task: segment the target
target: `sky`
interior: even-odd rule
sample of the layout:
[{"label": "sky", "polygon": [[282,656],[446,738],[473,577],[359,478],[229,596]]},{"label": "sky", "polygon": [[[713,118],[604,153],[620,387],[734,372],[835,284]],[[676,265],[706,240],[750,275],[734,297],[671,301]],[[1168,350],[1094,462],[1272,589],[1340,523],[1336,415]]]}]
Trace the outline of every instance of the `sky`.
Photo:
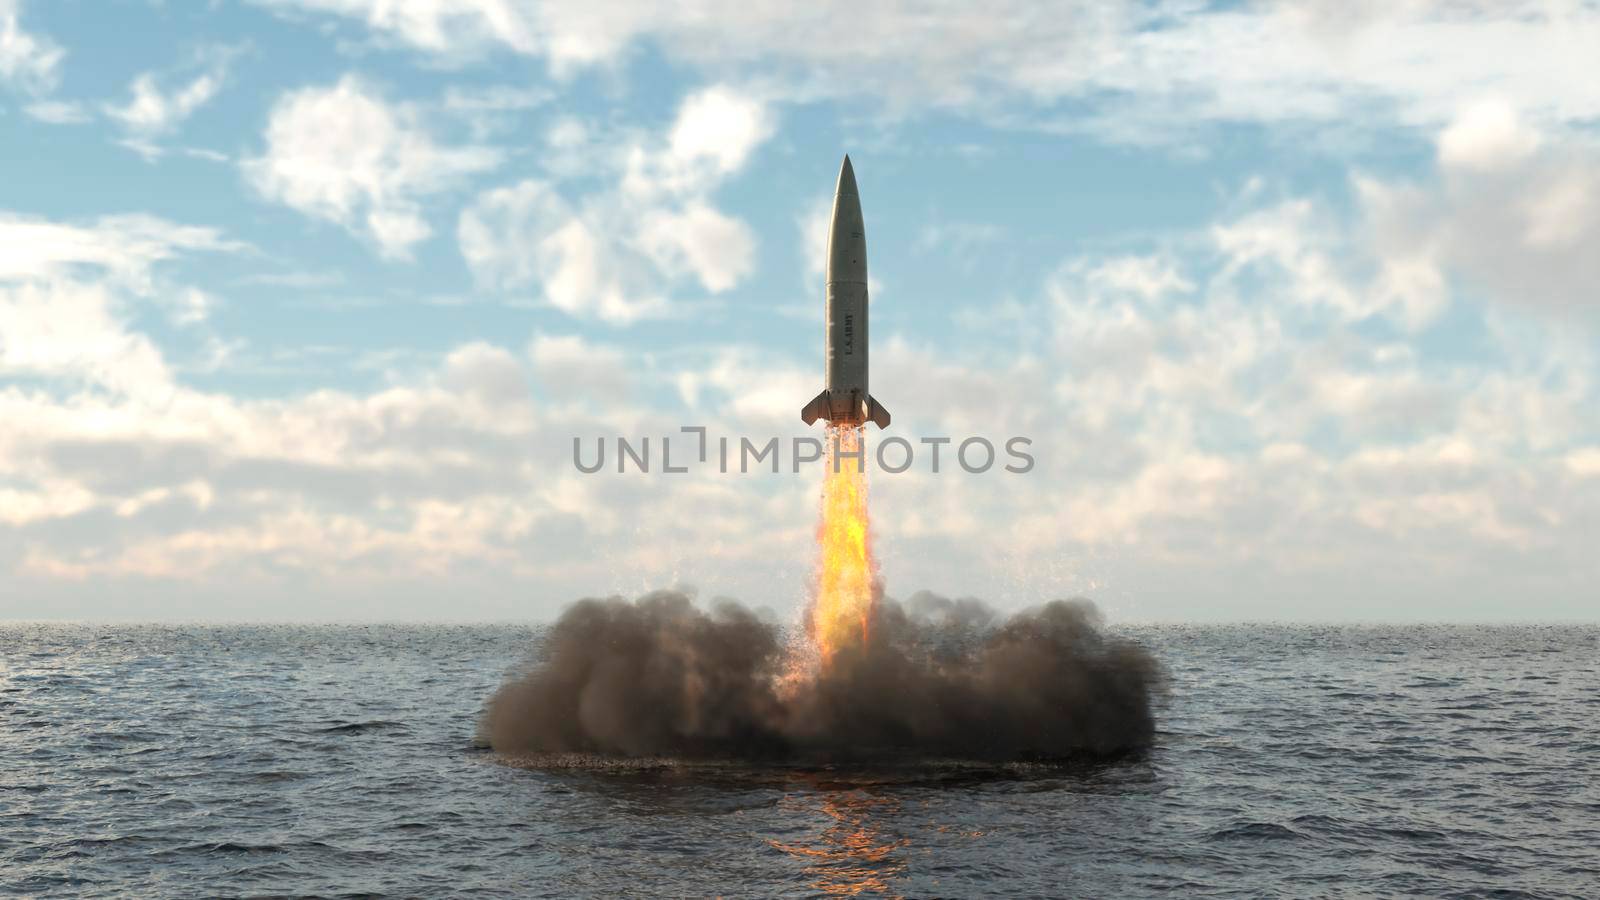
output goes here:
[{"label": "sky", "polygon": [[[846,151],[860,183],[871,266],[872,392],[895,416],[890,431],[918,451],[908,472],[872,474],[873,540],[887,594],[977,596],[1005,609],[1087,595],[1114,621],[1600,620],[1600,3],[1334,0],[1300,2],[684,3],[500,0],[0,0],[0,619],[546,620],[574,599],[678,586],[791,615],[811,581],[821,468],[789,466],[799,409],[822,388],[823,262],[831,190]],[[673,454],[693,455],[692,425],[707,428],[713,462],[680,474],[577,470],[572,442],[673,437]],[[923,438],[1029,439],[1030,472],[931,470]],[[781,439],[781,471],[718,471],[716,439]]]}]

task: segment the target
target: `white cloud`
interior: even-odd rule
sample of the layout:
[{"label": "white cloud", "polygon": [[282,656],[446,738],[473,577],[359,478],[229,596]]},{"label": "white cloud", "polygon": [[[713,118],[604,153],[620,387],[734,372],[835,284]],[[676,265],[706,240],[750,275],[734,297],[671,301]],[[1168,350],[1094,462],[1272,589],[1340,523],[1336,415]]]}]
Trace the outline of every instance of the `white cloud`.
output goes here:
[{"label": "white cloud", "polygon": [[625,251],[601,225],[580,215],[546,182],[531,180],[486,192],[459,216],[458,239],[462,253],[480,285],[501,291],[537,288],[552,306],[576,316],[591,314],[612,322],[625,323],[664,309],[664,299],[647,292],[642,280],[617,257]]},{"label": "white cloud", "polygon": [[555,273],[549,265],[553,255],[541,249],[571,217],[571,209],[549,183],[531,180],[510,187],[494,189],[481,194],[472,206],[462,213],[458,227],[458,238],[464,257],[480,282],[486,286],[503,290],[527,287],[542,279],[554,279]]},{"label": "white cloud", "polygon": [[[891,591],[927,586],[1020,602],[1111,582],[1156,598],[1151,607],[1167,617],[1250,614],[1236,575],[1249,573],[1248,596],[1308,598],[1304,607],[1260,607],[1273,615],[1454,614],[1449,578],[1486,593],[1547,577],[1544,597],[1572,593],[1600,576],[1584,539],[1600,508],[1594,350],[1556,352],[1558,329],[1517,320],[1527,335],[1491,327],[1471,359],[1438,361],[1412,335],[1439,320],[1460,272],[1497,286],[1541,284],[1523,269],[1494,270],[1508,250],[1585,269],[1576,248],[1594,245],[1591,158],[1582,146],[1534,131],[1528,119],[1470,108],[1439,137],[1440,181],[1418,187],[1361,180],[1359,219],[1301,198],[1239,203],[1223,221],[1143,253],[1124,250],[1067,261],[1017,315],[1029,325],[1006,342],[884,336],[874,344],[874,393],[896,412],[896,434],[1032,435],[1040,468],[1030,476],[876,478],[873,510]],[[195,388],[128,311],[130,296],[157,304],[179,323],[202,324],[216,297],[165,278],[163,264],[187,253],[231,247],[217,232],[131,215],[72,225],[0,216],[0,373],[0,538],[0,559],[30,597],[82,578],[84,598],[131,586],[283,595],[284,582],[315,578],[319,595],[285,614],[354,613],[341,598],[449,588],[400,611],[477,615],[476,591],[519,599],[537,584],[538,598],[509,612],[540,615],[571,595],[690,579],[777,605],[803,597],[815,508],[815,481],[580,477],[569,466],[572,435],[673,435],[686,413],[726,434],[786,435],[822,378],[814,359],[774,357],[770,347],[720,346],[650,354],[574,336],[535,335],[524,354],[478,340],[422,364],[385,357],[388,385],[257,399]],[[769,134],[766,109],[718,87],[685,100],[673,125],[602,155],[606,185],[531,179],[484,193],[459,218],[460,251],[486,290],[531,291],[572,314],[625,323],[660,310],[679,281],[716,293],[742,283],[754,261],[748,227],[711,201]],[[428,233],[420,202],[437,188],[396,159],[444,154],[413,108],[377,101],[357,83],[301,96],[387,127],[386,148],[340,172],[332,155],[274,175],[278,199],[402,249]],[[565,148],[610,144],[605,123],[554,125]],[[827,201],[802,226],[820,266]],[[929,228],[929,245],[990,236]],[[1576,301],[1583,280],[1558,283]],[[660,402],[676,387],[682,408]]]},{"label": "white cloud", "polygon": [[48,100],[38,100],[24,106],[24,113],[35,120],[51,124],[81,124],[92,121],[92,117],[82,104],[70,101]]},{"label": "white cloud", "polygon": [[201,71],[188,80],[165,87],[155,73],[145,72],[135,77],[129,85],[130,99],[123,105],[107,104],[104,112],[130,133],[146,141],[175,129],[201,107],[210,102],[224,86],[230,61],[235,51],[224,48],[214,48],[201,55]]},{"label": "white cloud", "polygon": [[519,50],[531,50],[534,46],[533,36],[527,32],[527,22],[532,13],[531,7],[514,0],[352,0],[258,0],[263,6],[299,7],[330,12],[364,19],[375,30],[394,34],[422,49],[444,53],[455,53],[484,41],[504,42]]},{"label": "white cloud", "polygon": [[24,30],[21,24],[22,0],[0,0],[0,81],[8,82],[28,92],[44,92],[53,88],[57,80],[57,69],[65,54],[63,50],[48,38],[39,36]]},{"label": "white cloud", "polygon": [[1495,170],[1522,161],[1537,149],[1540,137],[1519,122],[1517,111],[1505,100],[1488,97],[1469,106],[1441,132],[1438,141],[1438,159],[1445,168]]},{"label": "white cloud", "polygon": [[[551,182],[535,179],[485,192],[459,217],[458,236],[461,251],[479,284],[497,290],[537,289],[548,303],[575,316],[591,315],[621,324],[667,311],[670,283],[688,277],[713,294],[729,291],[753,272],[757,241],[746,224],[712,206],[710,194],[745,163],[753,150],[772,130],[762,104],[725,86],[714,86],[687,96],[667,136],[637,142],[623,153],[617,186],[570,203]],[[586,143],[591,135],[580,123],[560,122],[553,136],[558,156],[566,154],[573,143]]]},{"label": "white cloud", "polygon": [[117,299],[102,286],[67,284],[0,285],[0,373],[65,379],[104,387],[118,392],[152,399],[171,389],[171,375],[159,351],[146,336],[129,333],[116,315]]},{"label": "white cloud", "polygon": [[1594,478],[1600,478],[1600,447],[1587,447],[1572,451],[1566,457],[1565,461],[1568,468],[1572,473],[1581,477]]},{"label": "white cloud", "polygon": [[[1078,589],[1111,580],[1128,593],[1197,610],[1226,604],[1235,616],[1461,616],[1463,608],[1439,600],[1439,584],[1471,582],[1452,602],[1470,595],[1492,609],[1494,590],[1533,570],[1593,568],[1566,530],[1593,521],[1600,495],[1579,480],[1590,471],[1597,383],[1594,354],[1561,354],[1551,329],[1499,336],[1472,361],[1438,362],[1403,337],[1384,342],[1354,329],[1365,309],[1406,322],[1387,302],[1363,248],[1330,229],[1304,227],[1328,215],[1293,199],[1238,214],[1212,227],[1209,252],[1084,258],[1065,265],[1048,286],[1049,305],[1028,310],[1034,333],[1053,325],[1046,344],[1022,331],[1008,361],[969,341],[957,349],[917,348],[893,339],[875,353],[873,393],[897,411],[897,433],[1031,435],[1040,470],[1016,481],[875,479],[874,505],[889,581],[913,571],[921,584],[965,585],[962,566],[977,553],[1017,572],[1026,596],[1047,596],[1054,571]],[[1426,559],[1430,577],[1416,581],[1372,573],[1359,596],[1315,587],[1316,572],[1347,580],[1351,572],[1403,571]],[[1251,614],[1229,582],[1243,574],[1253,580],[1249,594],[1306,596],[1308,607],[1264,605]]]},{"label": "white cloud", "polygon": [[453,186],[467,176],[493,168],[499,163],[499,153],[485,147],[440,145],[429,132],[414,105],[386,102],[373,88],[354,76],[346,76],[333,87],[301,89],[287,94],[275,104],[265,135],[265,154],[244,162],[244,172],[260,194],[312,216],[334,222],[373,241],[386,258],[408,258],[412,247],[432,234],[421,209],[422,198]]},{"label": "white cloud", "polygon": [[640,241],[646,253],[664,271],[674,274],[685,272],[692,274],[709,292],[718,293],[731,289],[751,273],[754,267],[755,237],[745,224],[702,203],[696,202],[680,210],[653,212],[640,223]]},{"label": "white cloud", "polygon": [[[0,604],[6,614],[104,614],[103,588],[83,593],[83,585],[118,585],[119,608],[170,616],[181,593],[230,585],[231,606],[206,606],[210,617],[361,615],[348,592],[382,584],[391,604],[368,615],[543,615],[565,596],[598,585],[626,591],[685,560],[720,571],[728,558],[770,558],[787,531],[743,541],[736,530],[759,515],[767,493],[707,488],[702,479],[663,491],[640,482],[596,481],[571,471],[569,434],[667,428],[665,416],[631,404],[635,378],[671,380],[654,362],[575,337],[535,336],[525,358],[483,341],[457,346],[435,365],[395,376],[396,384],[365,393],[323,389],[289,397],[248,399],[186,386],[151,337],[122,312],[132,285],[145,285],[156,301],[199,312],[211,298],[154,276],[153,268],[183,252],[222,243],[214,234],[142,219],[76,226],[8,219],[5,246],[32,248],[9,256],[0,287],[0,370],[0,397],[0,550],[13,591]],[[731,528],[726,546],[685,531],[640,545],[627,536],[636,532],[670,535],[680,509],[705,511]],[[281,595],[283,581],[316,573],[323,586],[313,600],[252,608],[250,596]],[[461,592],[446,610],[434,594],[405,596],[418,584],[462,586],[481,577],[485,593]],[[550,594],[531,606],[509,606],[507,587],[534,579]],[[164,584],[160,598],[140,606],[139,584]],[[556,403],[541,417],[527,373],[538,378],[538,401]],[[688,439],[673,452],[688,457]]]},{"label": "white cloud", "polygon": [[717,86],[695,94],[683,103],[669,137],[670,151],[673,157],[685,161],[712,159],[723,173],[730,173],[742,167],[750,152],[769,137],[773,126],[767,111],[759,101],[722,86]]},{"label": "white cloud", "polygon": [[[762,77],[792,97],[868,95],[896,104],[959,106],[1019,124],[1046,122],[1139,140],[1207,121],[1320,122],[1347,128],[1358,112],[1388,111],[1403,124],[1432,127],[1449,120],[1472,95],[1492,88],[1540,123],[1580,123],[1600,117],[1600,82],[1593,78],[1592,48],[1600,44],[1600,14],[1590,4],[1551,0],[1482,4],[1439,2],[1339,4],[1263,4],[1213,7],[1184,3],[1038,3],[1014,0],[985,5],[883,6],[864,16],[856,4],[837,0],[782,7],[725,0],[702,3],[690,14],[651,3],[622,3],[410,0],[262,0],[276,7],[317,10],[362,20],[373,30],[431,52],[461,57],[488,44],[546,58],[557,72],[617,61],[635,44],[649,43],[677,61],[722,74],[760,65]],[[1096,111],[1065,118],[1036,115],[1037,105],[1065,99],[1089,99]]]},{"label": "white cloud", "polygon": [[181,326],[196,325],[206,321],[218,304],[217,298],[197,288],[190,287],[180,292],[175,301],[169,304],[173,322]]},{"label": "white cloud", "polygon": [[442,385],[452,391],[471,398],[490,409],[516,406],[527,403],[530,396],[528,377],[516,356],[504,349],[481,341],[456,348],[445,358],[441,380]]},{"label": "white cloud", "polygon": [[[39,598],[66,595],[92,616],[107,607],[72,591],[87,580],[136,587],[154,578],[167,588],[145,614],[171,614],[175,594],[229,584],[233,604],[208,616],[354,616],[356,607],[338,601],[355,584],[382,585],[391,603],[369,615],[482,616],[486,610],[542,615],[554,607],[540,596],[531,605],[509,606],[508,585],[538,580],[554,601],[594,583],[707,550],[689,534],[643,546],[616,539],[623,521],[661,534],[688,492],[702,511],[750,503],[749,494],[689,487],[664,493],[641,484],[589,480],[572,471],[565,429],[621,428],[609,415],[636,425],[644,420],[605,392],[605,377],[625,377],[615,349],[570,338],[536,338],[529,352],[542,377],[557,379],[568,401],[543,422],[533,404],[521,359],[501,347],[481,342],[456,347],[437,366],[369,394],[322,390],[295,397],[249,400],[172,384],[157,410],[133,393],[53,393],[15,384],[0,386],[0,417],[15,426],[0,431],[0,533],[11,584],[29,588],[0,602],[8,614],[62,613],[64,607]],[[251,608],[247,596],[281,594],[282,579],[318,573],[323,586],[312,601]],[[457,593],[446,610],[434,590],[449,583],[458,591],[480,578],[486,591]],[[148,349],[157,365],[161,355],[125,324],[107,324]],[[135,360],[103,358],[128,378]],[[602,376],[595,386],[573,378],[575,368]],[[121,609],[138,608],[135,593],[118,593]],[[600,541],[617,541],[611,569]],[[430,584],[426,595],[406,595],[420,581]]]},{"label": "white cloud", "polygon": [[1501,100],[1470,106],[1438,136],[1439,175],[1437,184],[1409,185],[1358,177],[1356,184],[1385,266],[1396,280],[1438,294],[1451,274],[1459,275],[1495,299],[1517,306],[1567,314],[1592,315],[1597,309],[1600,258],[1591,249],[1600,244],[1600,153],[1586,142],[1543,135],[1527,125]]},{"label": "white cloud", "polygon": [[633,368],[626,353],[613,346],[599,345],[574,335],[552,335],[540,334],[530,343],[528,351],[543,393],[563,402],[621,404],[632,396],[635,388],[631,374]]},{"label": "white cloud", "polygon": [[786,360],[775,360],[751,347],[722,347],[681,367],[675,379],[678,394],[689,409],[701,415],[727,416],[742,424],[751,436],[796,427],[800,407],[816,393],[822,382],[820,371],[809,371]]},{"label": "white cloud", "polygon": [[1366,263],[1347,242],[1347,229],[1324,210],[1303,197],[1258,208],[1230,221],[1212,227],[1212,239],[1226,255],[1229,268],[1238,275],[1263,274],[1267,283],[1250,288],[1254,291],[1267,290],[1293,304],[1312,309],[1323,308],[1336,311],[1343,321],[1352,322],[1375,316],[1383,316],[1412,331],[1429,325],[1445,308],[1448,297],[1441,278],[1427,277],[1408,267],[1417,257],[1399,252],[1384,259],[1374,284],[1363,283],[1352,269]]},{"label": "white cloud", "polygon": [[165,301],[166,296],[175,296],[173,319],[182,325],[200,322],[212,300],[199,291],[177,289],[159,282],[152,271],[157,265],[191,252],[237,250],[239,245],[225,240],[213,229],[181,225],[143,215],[107,216],[89,225],[72,225],[12,216],[0,216],[0,373],[59,379],[158,401],[172,391],[172,375],[162,355],[146,335],[129,331],[124,322],[130,295]]},{"label": "white cloud", "polygon": [[[1088,281],[1100,290],[1132,296],[1146,302],[1154,301],[1193,290],[1194,284],[1180,272],[1176,260],[1168,256],[1125,256],[1109,257],[1088,272]],[[1233,229],[1225,228],[1216,233],[1223,250],[1228,249],[1229,242],[1226,237]]]},{"label": "white cloud", "polygon": [[163,93],[157,87],[153,76],[147,73],[137,77],[129,88],[133,96],[125,106],[108,108],[106,112],[132,130],[149,133],[166,131],[185,119],[214,96],[220,85],[220,80],[210,75],[203,75],[170,93]]},{"label": "white cloud", "polygon": [[919,252],[931,252],[943,249],[948,249],[965,256],[977,253],[982,248],[991,246],[1004,238],[1006,230],[996,224],[988,223],[949,221],[936,221],[925,224],[917,236],[916,247]]},{"label": "white cloud", "polygon": [[500,133],[509,131],[522,121],[524,113],[547,103],[556,95],[550,89],[507,85],[494,85],[483,88],[452,87],[447,89],[440,103],[442,110],[469,123],[474,140],[482,141]]},{"label": "white cloud", "polygon": [[[875,350],[873,391],[896,411],[895,435],[1030,435],[1039,467],[1028,476],[874,476],[874,525],[890,590],[902,594],[924,585],[1022,603],[1073,590],[1116,601],[1105,585],[1149,600],[1132,611],[1158,616],[1450,616],[1460,596],[1439,593],[1442,578],[1502,591],[1536,568],[1556,573],[1557,594],[1597,576],[1581,532],[1600,499],[1591,416],[1597,380],[1593,354],[1550,354],[1547,340],[1497,336],[1494,357],[1440,367],[1401,337],[1382,342],[1354,332],[1346,310],[1385,307],[1361,296],[1382,288],[1355,259],[1362,247],[1304,223],[1327,218],[1290,200],[1239,214],[1166,250],[1087,257],[1063,265],[1026,312],[1033,327],[1010,343],[941,345],[885,336]],[[319,606],[284,607],[283,615],[366,614],[342,601],[376,589],[408,600],[370,615],[544,615],[566,597],[684,580],[780,606],[804,597],[816,503],[812,477],[737,475],[716,473],[717,435],[797,434],[796,408],[819,386],[815,361],[774,358],[769,347],[731,346],[650,355],[571,335],[535,335],[523,356],[492,343],[470,342],[372,392],[323,389],[284,398],[248,399],[188,388],[168,373],[158,416],[146,391],[57,392],[0,386],[0,476],[0,521],[17,578],[38,590],[158,582],[164,593],[228,584],[234,596],[280,592],[285,579],[317,578]],[[676,430],[686,420],[711,427],[711,466],[686,476],[577,475],[570,464],[573,435],[672,438],[675,461],[692,461],[695,439]],[[98,330],[105,383],[159,381],[160,352],[113,315]],[[20,271],[73,278],[110,252],[52,249]],[[43,293],[27,301],[37,310],[73,308],[72,322],[91,322],[89,299]],[[1265,253],[1252,233],[1267,221],[1292,225]],[[83,364],[33,361],[34,372],[82,370]],[[660,403],[663,386],[677,387],[683,407]],[[1291,594],[1304,606],[1250,605]],[[1556,603],[1502,614],[1559,614]],[[1297,292],[1349,301],[1301,303]],[[449,605],[425,594],[449,586]],[[529,604],[496,608],[481,596]],[[96,346],[79,335],[59,348]]]},{"label": "white cloud", "polygon": [[81,267],[104,269],[121,283],[142,290],[149,290],[151,266],[188,251],[240,249],[240,244],[224,239],[216,229],[183,225],[143,214],[106,215],[87,227],[0,213],[0,281],[50,279],[64,276]]},{"label": "white cloud", "polygon": [[452,87],[446,90],[442,102],[443,108],[451,112],[464,115],[488,112],[519,112],[536,108],[550,101],[555,95],[549,89],[507,85],[502,84],[479,88]]}]

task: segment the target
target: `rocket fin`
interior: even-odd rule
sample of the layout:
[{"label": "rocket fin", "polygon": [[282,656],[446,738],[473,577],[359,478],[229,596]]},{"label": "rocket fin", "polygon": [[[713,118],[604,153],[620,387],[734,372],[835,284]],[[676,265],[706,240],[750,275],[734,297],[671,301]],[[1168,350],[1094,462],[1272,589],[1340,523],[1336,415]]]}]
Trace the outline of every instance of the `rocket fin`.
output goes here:
[{"label": "rocket fin", "polygon": [[866,402],[867,410],[867,419],[875,424],[881,429],[885,429],[890,425],[891,419],[889,412],[869,395]]},{"label": "rocket fin", "polygon": [[830,414],[830,395],[828,390],[824,388],[814,399],[804,406],[801,412],[802,421],[807,425],[811,425],[819,418],[828,418]]}]

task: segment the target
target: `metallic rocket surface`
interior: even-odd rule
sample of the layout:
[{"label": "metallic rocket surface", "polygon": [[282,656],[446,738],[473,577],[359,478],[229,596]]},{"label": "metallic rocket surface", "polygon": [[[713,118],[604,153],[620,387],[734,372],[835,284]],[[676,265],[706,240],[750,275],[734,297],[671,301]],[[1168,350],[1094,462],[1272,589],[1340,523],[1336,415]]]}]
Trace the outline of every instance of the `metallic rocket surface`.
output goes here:
[{"label": "metallic rocket surface", "polygon": [[866,247],[860,200],[850,159],[845,156],[838,179],[828,242],[826,281],[826,388],[802,409],[801,418],[808,426],[820,418],[839,424],[860,425],[869,421],[884,429],[891,423],[889,413],[868,392],[868,293]]}]

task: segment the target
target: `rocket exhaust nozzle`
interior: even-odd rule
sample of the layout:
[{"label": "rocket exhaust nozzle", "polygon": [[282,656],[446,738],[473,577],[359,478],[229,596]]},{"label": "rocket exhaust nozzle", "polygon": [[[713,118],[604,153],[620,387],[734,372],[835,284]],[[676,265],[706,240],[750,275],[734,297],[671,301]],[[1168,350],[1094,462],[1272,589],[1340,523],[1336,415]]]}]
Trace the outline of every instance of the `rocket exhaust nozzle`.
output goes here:
[{"label": "rocket exhaust nozzle", "polygon": [[883,429],[890,425],[891,417],[888,411],[873,398],[858,391],[832,391],[825,389],[802,409],[801,418],[805,424],[812,425],[820,418],[835,424],[861,425],[870,422]]}]

